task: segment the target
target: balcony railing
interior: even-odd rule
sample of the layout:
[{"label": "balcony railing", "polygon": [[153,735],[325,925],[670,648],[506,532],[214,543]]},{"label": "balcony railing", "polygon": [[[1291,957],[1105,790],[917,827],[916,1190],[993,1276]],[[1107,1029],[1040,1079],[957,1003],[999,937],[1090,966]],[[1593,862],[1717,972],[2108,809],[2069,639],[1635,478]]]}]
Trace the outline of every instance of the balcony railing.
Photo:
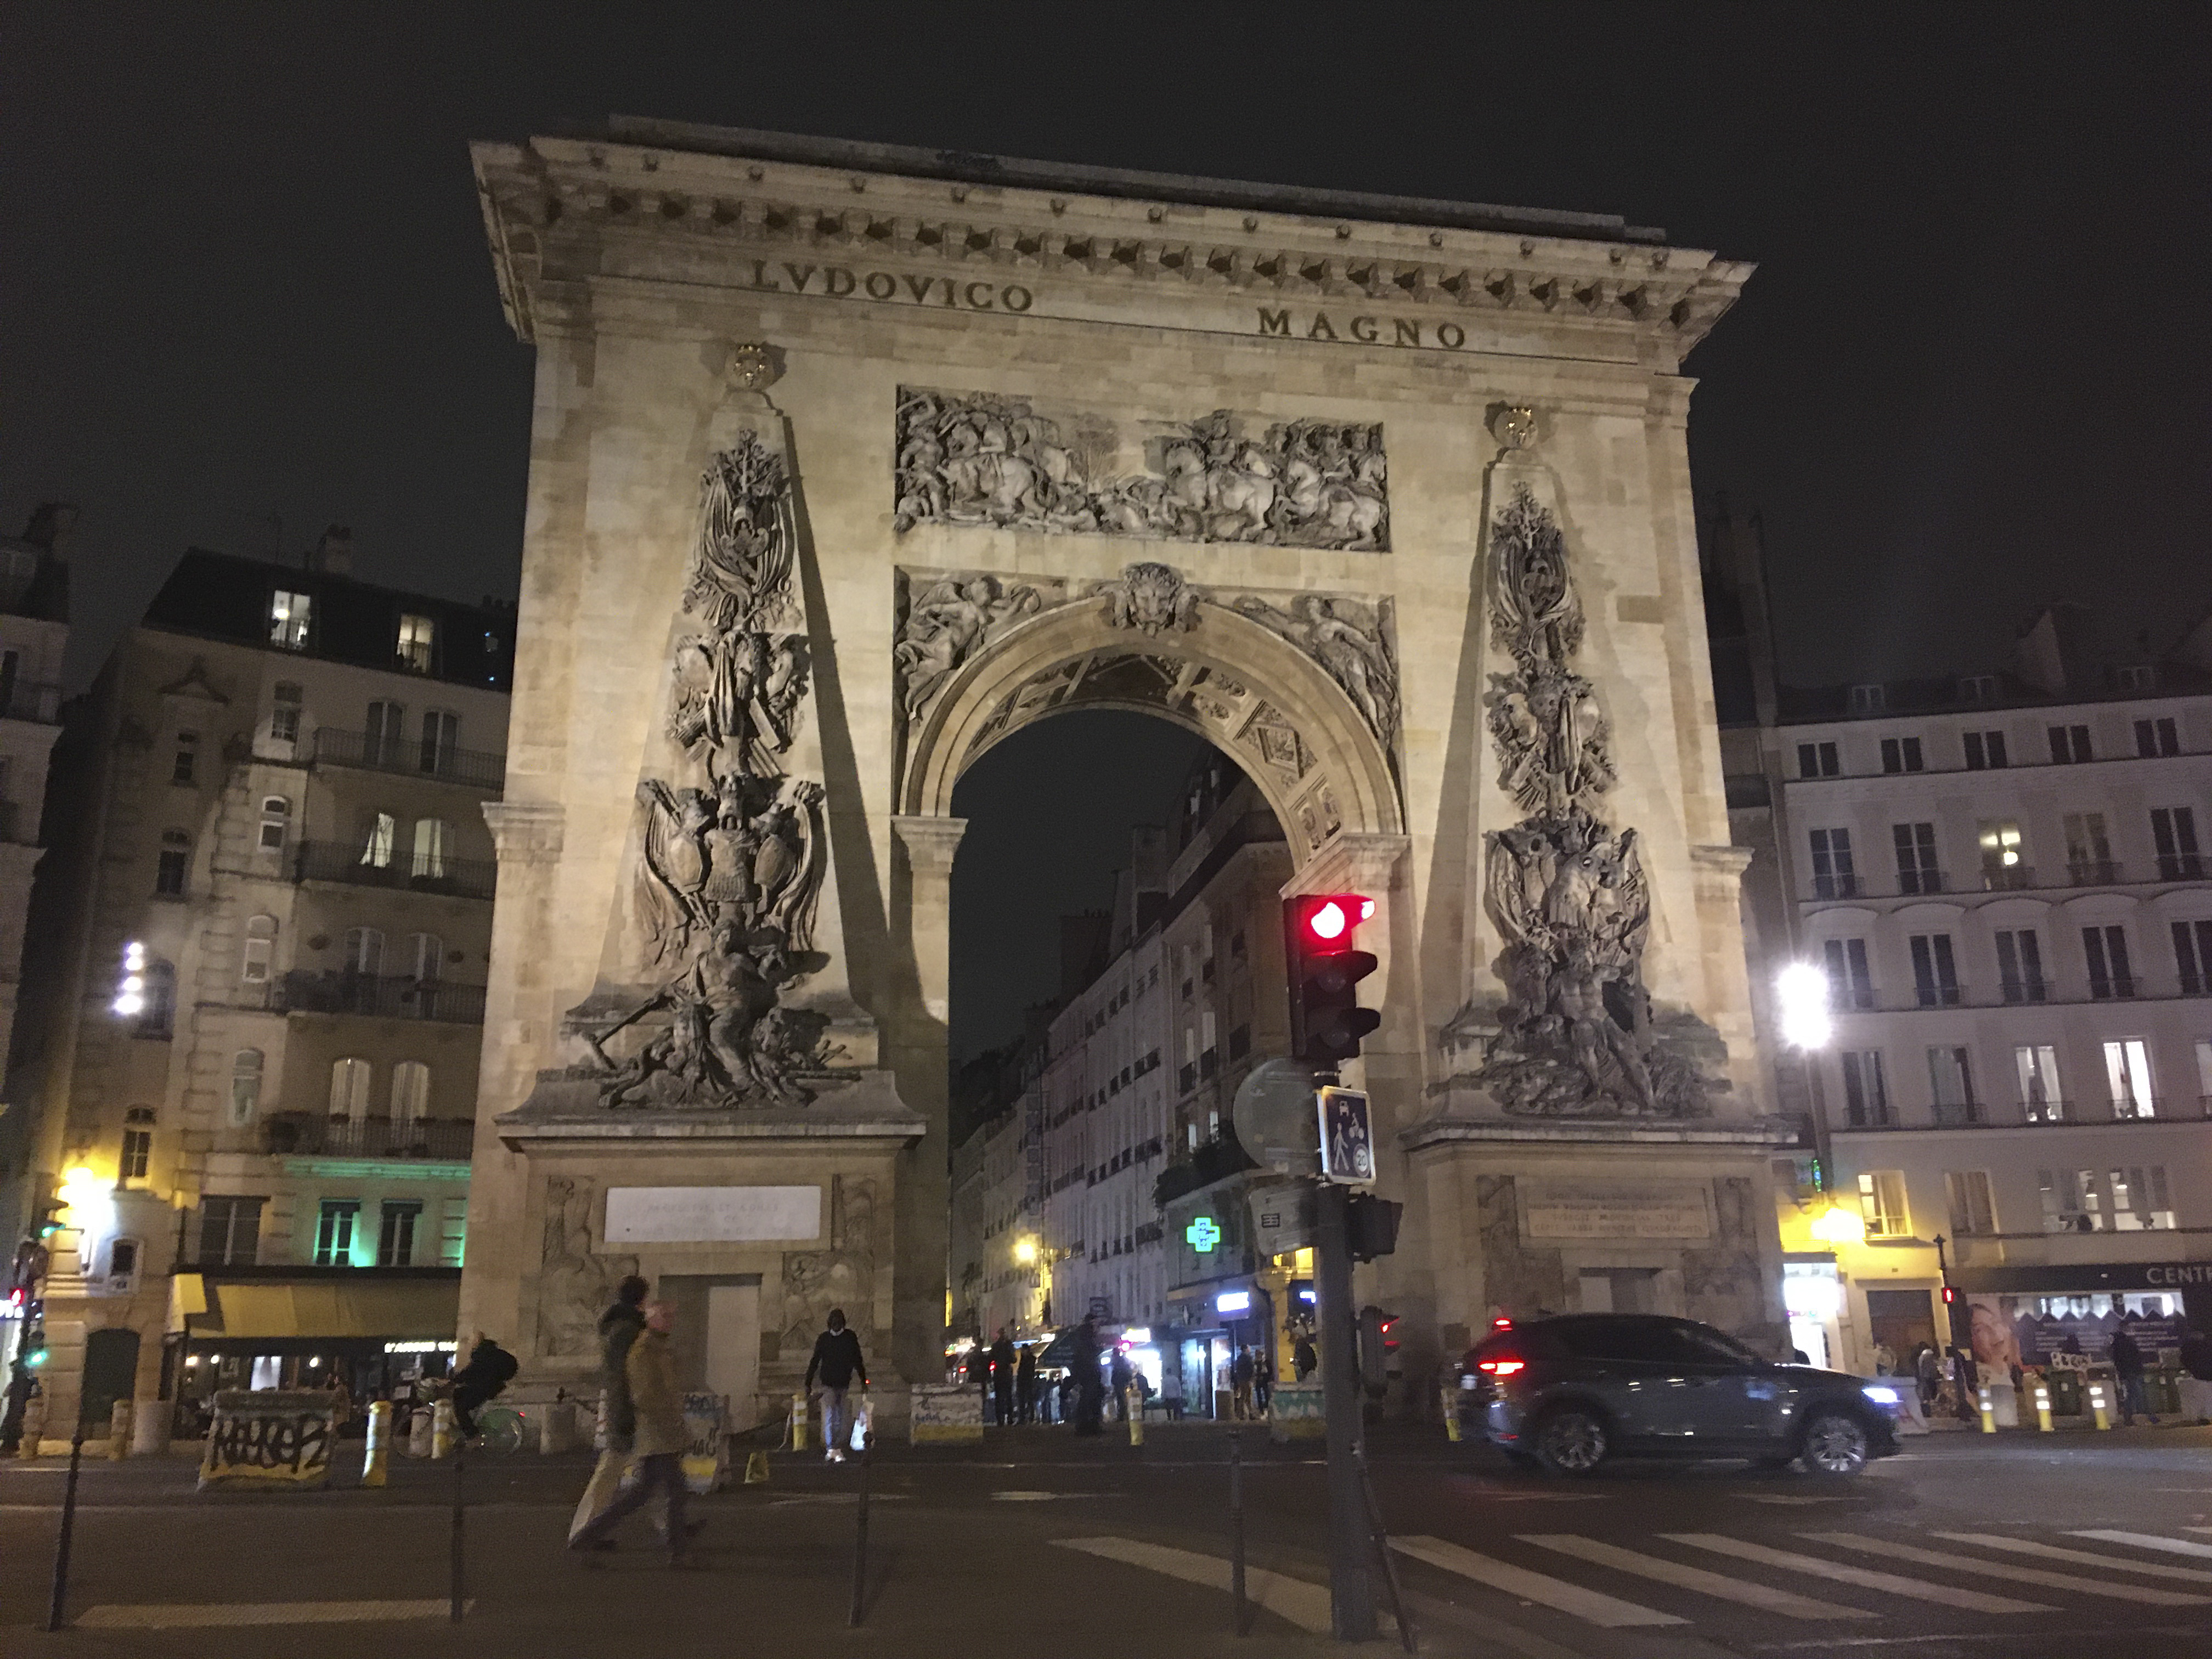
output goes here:
[{"label": "balcony railing", "polygon": [[484,1020],[485,987],[402,977],[293,970],[271,987],[270,1006],[275,1012],[343,1014],[479,1024]]},{"label": "balcony railing", "polygon": [[18,681],[0,684],[0,717],[50,725],[60,723],[61,688],[57,684],[36,684]]},{"label": "balcony railing", "polygon": [[2001,1107],[1986,1101],[1960,1104],[1938,1104],[1928,1109],[1928,1121],[1905,1121],[1893,1110],[1886,1111],[1882,1121],[1842,1121],[1832,1125],[1834,1133],[1879,1131],[1909,1132],[1973,1127],[2110,1127],[2124,1124],[2169,1123],[2212,1121],[2212,1097],[2184,1096],[2117,1103],[2104,1100],[2043,1102]]},{"label": "balcony railing", "polygon": [[2133,999],[2138,994],[2139,982],[2133,975],[2092,975],[2089,980],[2090,996],[2093,1000],[2123,1000]]},{"label": "balcony railing", "polygon": [[1813,878],[1815,897],[1821,899],[1848,899],[1858,896],[1860,890],[1858,879],[1854,873],[1816,874]]},{"label": "balcony railing", "polygon": [[314,763],[430,778],[496,793],[503,787],[506,755],[467,750],[402,736],[392,737],[322,726],[315,731],[312,757]]},{"label": "balcony railing", "polygon": [[1991,866],[1984,867],[1982,873],[1984,891],[2031,890],[2038,887],[2037,872],[2031,866],[2018,864],[2010,866]]},{"label": "balcony railing", "polygon": [[1919,869],[1916,870],[1901,870],[1899,873],[1899,891],[1902,896],[1922,896],[1939,894],[1946,890],[1945,873],[1937,869]]},{"label": "balcony railing", "polygon": [[1921,1007],[1954,1006],[1961,1006],[1966,1000],[1965,988],[1955,982],[1929,982],[1917,983],[1915,992],[1917,1006]]},{"label": "balcony railing", "polygon": [[365,862],[362,847],[353,843],[304,842],[296,849],[294,879],[297,881],[322,881],[489,900],[494,896],[497,866],[494,862],[442,857],[422,860],[402,849],[395,849],[388,863]]},{"label": "balcony railing", "polygon": [[2121,884],[2124,879],[2121,865],[2115,860],[2069,860],[2067,868],[2068,884],[2077,887]]},{"label": "balcony railing", "polygon": [[2000,983],[2001,995],[2006,1003],[2014,1004],[2045,1001],[2047,994],[2047,982],[2039,976],[2023,979],[2002,979]]},{"label": "balcony railing", "polygon": [[475,1128],[473,1121],[429,1119],[404,1121],[384,1118],[356,1119],[307,1113],[278,1113],[264,1120],[263,1146],[269,1155],[325,1155],[384,1158],[415,1158],[464,1163],[471,1159]]},{"label": "balcony railing", "polygon": [[2156,860],[2158,881],[2196,880],[2203,878],[2205,868],[2203,858],[2198,854],[2160,854]]}]

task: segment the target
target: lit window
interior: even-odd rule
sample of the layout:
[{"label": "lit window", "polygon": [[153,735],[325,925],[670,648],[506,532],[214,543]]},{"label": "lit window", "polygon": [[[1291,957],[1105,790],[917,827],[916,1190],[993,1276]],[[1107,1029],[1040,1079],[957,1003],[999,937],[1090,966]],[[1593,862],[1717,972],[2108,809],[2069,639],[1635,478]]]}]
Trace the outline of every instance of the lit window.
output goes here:
[{"label": "lit window", "polygon": [[397,653],[400,665],[412,672],[427,672],[431,671],[434,635],[434,623],[433,617],[404,613],[398,623]]},{"label": "lit window", "polygon": [[445,875],[450,836],[449,828],[444,820],[425,817],[416,822],[413,833],[412,874],[417,878],[441,878]]},{"label": "lit window", "polygon": [[391,1114],[395,1127],[419,1123],[427,1115],[430,1076],[428,1066],[417,1060],[403,1060],[393,1066],[391,1086]]},{"label": "lit window", "polygon": [[131,1108],[126,1114],[118,1170],[118,1179],[124,1182],[145,1180],[149,1175],[155,1113],[149,1107]]},{"label": "lit window", "polygon": [[274,741],[287,743],[296,741],[301,724],[303,699],[302,687],[294,683],[278,683],[274,689],[274,706],[271,716],[270,736]]},{"label": "lit window", "polygon": [[1862,1172],[1858,1176],[1861,1208],[1869,1237],[1899,1237],[1910,1234],[1904,1177],[1901,1171]]},{"label": "lit window", "polygon": [[388,867],[392,860],[396,833],[396,821],[392,814],[380,812],[372,815],[360,864],[378,868]]},{"label": "lit window", "polygon": [[371,1062],[360,1057],[340,1058],[332,1066],[329,1108],[330,1116],[360,1122],[368,1117],[372,1073]]},{"label": "lit window", "polygon": [[264,1064],[264,1053],[257,1048],[244,1048],[234,1054],[231,1084],[229,1115],[231,1127],[240,1127],[249,1125],[257,1115]]},{"label": "lit window", "polygon": [[314,1265],[323,1267],[351,1265],[351,1243],[360,1206],[357,1200],[325,1200],[320,1202],[316,1243]]},{"label": "lit window", "polygon": [[304,649],[307,641],[312,602],[310,595],[280,589],[273,592],[270,609],[270,632],[271,642],[282,647],[296,650]]}]

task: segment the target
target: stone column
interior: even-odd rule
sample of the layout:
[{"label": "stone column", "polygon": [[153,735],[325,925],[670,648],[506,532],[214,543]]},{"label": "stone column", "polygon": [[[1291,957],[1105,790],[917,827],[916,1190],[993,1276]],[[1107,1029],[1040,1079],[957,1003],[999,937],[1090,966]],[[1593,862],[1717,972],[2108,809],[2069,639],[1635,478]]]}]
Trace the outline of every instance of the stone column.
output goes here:
[{"label": "stone column", "polygon": [[927,1133],[903,1153],[897,1190],[894,1291],[898,1369],[912,1382],[934,1381],[942,1374],[949,1246],[949,934],[951,875],[966,820],[928,816],[894,816],[890,821],[903,854],[894,872],[893,915],[903,921],[906,990],[890,1018],[890,1060],[903,1102],[927,1120]]}]

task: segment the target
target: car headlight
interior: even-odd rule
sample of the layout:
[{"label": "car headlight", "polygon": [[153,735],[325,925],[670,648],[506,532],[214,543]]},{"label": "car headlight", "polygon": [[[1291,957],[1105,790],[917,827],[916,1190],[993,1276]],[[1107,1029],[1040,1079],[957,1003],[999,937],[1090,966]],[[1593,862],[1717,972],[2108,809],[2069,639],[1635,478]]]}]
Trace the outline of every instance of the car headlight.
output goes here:
[{"label": "car headlight", "polygon": [[1862,1393],[1869,1401],[1883,1406],[1893,1407],[1900,1403],[1900,1395],[1895,1388],[1881,1384],[1867,1384],[1863,1386]]}]

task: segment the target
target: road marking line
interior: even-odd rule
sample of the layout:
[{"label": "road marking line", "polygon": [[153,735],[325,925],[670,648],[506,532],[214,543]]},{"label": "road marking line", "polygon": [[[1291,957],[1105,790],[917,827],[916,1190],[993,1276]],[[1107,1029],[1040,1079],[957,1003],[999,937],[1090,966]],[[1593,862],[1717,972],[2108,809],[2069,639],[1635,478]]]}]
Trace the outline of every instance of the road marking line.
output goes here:
[{"label": "road marking line", "polygon": [[1853,1496],[1844,1494],[1826,1495],[1745,1494],[1750,1501],[1773,1505],[1792,1505],[1798,1506],[1854,1501]]},{"label": "road marking line", "polygon": [[1522,1541],[1662,1583],[1799,1619],[1820,1620],[1873,1619],[1879,1615],[1863,1609],[1820,1601],[1662,1559],[1643,1555],[1595,1540],[1571,1534],[1517,1534]]},{"label": "road marking line", "polygon": [[[1053,1540],[1060,1547],[1159,1572],[1164,1575],[1227,1593],[1231,1589],[1231,1566],[1227,1559],[1119,1536]],[[1256,1605],[1310,1632],[1325,1635],[1332,1631],[1329,1589],[1325,1586],[1249,1565],[1246,1571],[1248,1598]],[[1385,1616],[1381,1622],[1395,1628]]]},{"label": "road marking line", "polygon": [[1955,1553],[1932,1551],[1898,1542],[1843,1532],[1805,1532],[1798,1535],[1836,1547],[1982,1576],[2155,1606],[2202,1605],[2209,1599],[2204,1596],[2090,1578],[2037,1568],[1990,1562]]},{"label": "road marking line", "polygon": [[1928,1601],[1984,1613],[2046,1613],[2058,1610],[2050,1607],[1973,1590],[1936,1584],[1797,1553],[1773,1549],[1717,1534],[1660,1534],[1671,1540],[1771,1566]]},{"label": "road marking line", "polygon": [[1997,1534],[1937,1532],[1934,1536],[2022,1554],[2142,1575],[2193,1583],[2212,1584],[2212,1571],[2138,1562],[2109,1555],[2060,1547]]},{"label": "road marking line", "polygon": [[[450,1613],[447,1599],[428,1600],[253,1603],[245,1604],[157,1604],[95,1606],[71,1622],[76,1628],[141,1628],[147,1629],[294,1625],[446,1619]],[[464,1612],[474,1606],[471,1600],[464,1602]]]},{"label": "road marking line", "polygon": [[2194,1557],[2212,1559],[2212,1546],[2191,1541],[2117,1529],[2083,1529],[2069,1532],[2067,1535],[2087,1538],[2106,1542],[2134,1546]]},{"label": "road marking line", "polygon": [[1685,1625],[1691,1621],[1474,1553],[1444,1540],[1425,1535],[1391,1538],[1389,1547],[1418,1560],[1529,1601],[1552,1607],[1607,1629]]}]

